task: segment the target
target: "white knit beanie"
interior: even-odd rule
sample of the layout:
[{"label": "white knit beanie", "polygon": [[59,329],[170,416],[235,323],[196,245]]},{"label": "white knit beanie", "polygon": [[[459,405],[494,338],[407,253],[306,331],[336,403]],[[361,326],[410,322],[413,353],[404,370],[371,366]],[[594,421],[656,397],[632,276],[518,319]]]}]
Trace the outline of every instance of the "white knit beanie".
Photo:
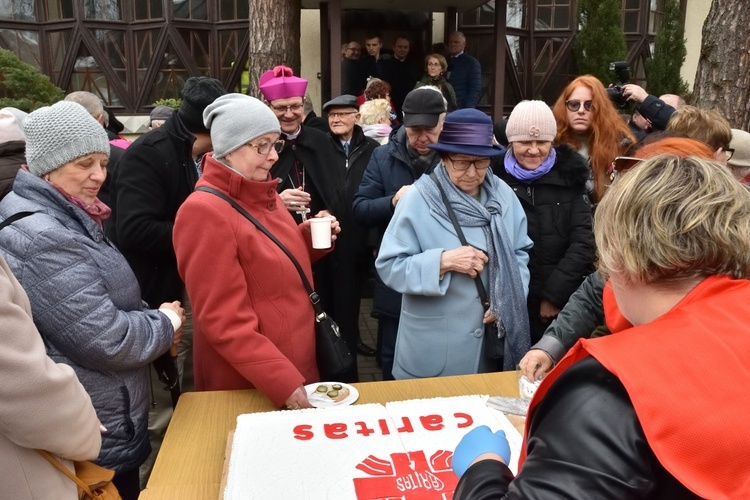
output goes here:
[{"label": "white knit beanie", "polygon": [[545,102],[537,100],[523,101],[517,104],[513,110],[508,120],[506,127],[506,135],[509,142],[526,141],[553,141],[557,132],[557,127],[555,118],[550,108]]},{"label": "white knit beanie", "polygon": [[280,133],[280,126],[277,118],[271,109],[258,99],[244,94],[230,93],[219,97],[211,104],[206,107],[203,113],[204,125],[209,129],[214,150],[213,157],[222,158],[252,140],[268,133]]},{"label": "white knit beanie", "polygon": [[80,104],[69,101],[60,101],[48,107],[39,108],[28,115],[23,126],[26,137],[26,147],[25,154],[29,171],[33,174],[40,177],[77,158],[97,152],[109,155],[110,147],[107,135],[102,125],[93,118]]},{"label": "white knit beanie", "polygon": [[0,144],[13,141],[25,141],[25,137],[22,128],[23,121],[24,121],[27,114],[24,112],[15,108],[7,107],[0,110]]}]

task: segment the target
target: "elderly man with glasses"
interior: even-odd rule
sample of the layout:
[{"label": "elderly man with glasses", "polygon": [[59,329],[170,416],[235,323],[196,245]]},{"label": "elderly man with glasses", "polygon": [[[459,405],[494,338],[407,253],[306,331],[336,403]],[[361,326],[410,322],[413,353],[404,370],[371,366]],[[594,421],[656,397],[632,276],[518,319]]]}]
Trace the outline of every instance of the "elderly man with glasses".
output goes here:
[{"label": "elderly man with glasses", "polygon": [[[352,351],[367,356],[375,356],[375,350],[361,342],[358,325],[361,293],[368,269],[372,264],[372,252],[368,245],[368,229],[355,223],[352,216],[352,200],[358,188],[372,153],[379,143],[373,139],[366,137],[358,124],[360,115],[357,99],[354,95],[341,95],[324,104],[323,111],[327,116],[330,131],[328,141],[334,152],[335,162],[328,167],[335,169],[338,181],[337,190],[343,197],[344,210],[336,214],[342,226],[342,236],[337,241],[331,257],[321,267],[327,267],[319,284],[329,288],[322,291],[324,297],[330,298],[330,306],[325,310],[335,318]],[[357,382],[357,371],[355,366],[349,379],[343,382]]]}]

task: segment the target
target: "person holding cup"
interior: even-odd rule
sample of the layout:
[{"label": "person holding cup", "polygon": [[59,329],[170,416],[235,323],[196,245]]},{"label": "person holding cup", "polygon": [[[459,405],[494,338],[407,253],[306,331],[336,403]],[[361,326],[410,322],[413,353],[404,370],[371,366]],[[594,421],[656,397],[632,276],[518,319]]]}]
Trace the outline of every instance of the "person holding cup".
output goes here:
[{"label": "person holding cup", "polygon": [[196,390],[225,390],[257,388],[279,407],[304,408],[310,407],[303,385],[320,380],[315,354],[314,311],[295,266],[281,249],[226,201],[211,193],[198,190],[204,186],[219,191],[250,213],[292,253],[301,265],[309,281],[313,282],[311,264],[327,253],[340,230],[338,221],[326,211],[320,211],[314,218],[328,217],[328,249],[313,249],[310,220],[297,224],[277,193],[278,179],[271,179],[269,172],[282,148],[279,123],[272,111],[259,100],[243,94],[226,94],[204,109],[203,119],[211,134],[214,151],[203,158],[203,175],[177,215],[173,237],[180,275],[184,281],[193,307],[194,329],[194,374]]}]

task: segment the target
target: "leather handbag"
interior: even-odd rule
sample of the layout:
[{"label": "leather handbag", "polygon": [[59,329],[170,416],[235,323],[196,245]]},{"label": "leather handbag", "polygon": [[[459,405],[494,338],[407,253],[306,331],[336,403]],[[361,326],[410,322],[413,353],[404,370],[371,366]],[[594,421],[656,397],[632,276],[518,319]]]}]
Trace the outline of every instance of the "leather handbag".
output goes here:
[{"label": "leather handbag", "polygon": [[[501,364],[504,357],[504,344],[505,330],[503,326],[498,327],[497,322],[492,322],[484,324],[484,339],[483,348],[485,357],[494,362],[500,362]],[[463,246],[467,246],[468,244],[463,232],[456,218],[455,214],[439,181],[433,171],[429,176],[436,184],[446,207],[446,210],[453,225],[459,240]],[[484,286],[478,273],[474,280],[480,301],[485,312],[489,309],[490,303]]]},{"label": "leather handbag", "polygon": [[355,359],[346,341],[341,335],[339,327],[331,317],[325,313],[320,302],[320,296],[315,292],[298,261],[288,249],[256,219],[232,199],[218,190],[205,186],[200,186],[195,190],[211,193],[225,200],[242,215],[252,223],[282,250],[292,262],[297,270],[304,285],[314,309],[315,315],[316,343],[316,357],[319,370],[322,380],[336,380],[353,368]]},{"label": "leather handbag", "polygon": [[76,483],[78,490],[78,496],[79,500],[121,500],[121,496],[112,481],[115,471],[101,467],[89,461],[74,461],[75,475],[49,452],[42,450],[36,450],[39,454],[69,478]]}]

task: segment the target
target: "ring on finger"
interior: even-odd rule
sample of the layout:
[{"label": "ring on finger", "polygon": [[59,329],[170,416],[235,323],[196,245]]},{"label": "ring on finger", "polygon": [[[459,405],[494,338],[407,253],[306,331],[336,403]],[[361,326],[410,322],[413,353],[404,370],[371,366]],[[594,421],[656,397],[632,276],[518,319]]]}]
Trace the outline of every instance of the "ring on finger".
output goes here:
[{"label": "ring on finger", "polygon": [[291,203],[290,201],[290,206],[296,206],[297,204],[296,202],[292,201]]}]

